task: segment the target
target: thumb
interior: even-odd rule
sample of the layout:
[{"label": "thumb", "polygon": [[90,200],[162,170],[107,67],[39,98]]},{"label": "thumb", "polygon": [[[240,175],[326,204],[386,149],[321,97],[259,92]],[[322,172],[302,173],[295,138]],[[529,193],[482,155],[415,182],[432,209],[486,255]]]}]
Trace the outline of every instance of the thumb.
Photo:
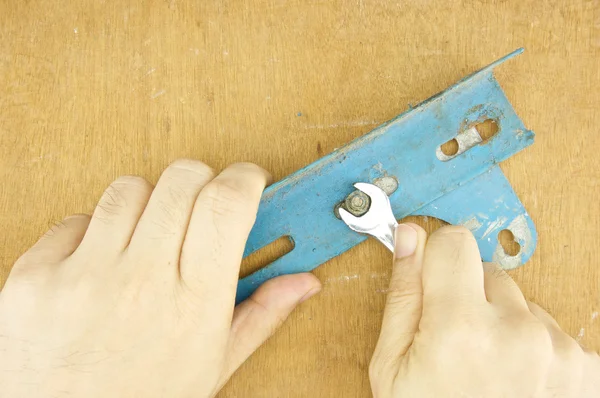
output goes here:
[{"label": "thumb", "polygon": [[309,273],[281,276],[270,280],[265,283],[249,298],[238,305],[235,309],[233,316],[224,369],[222,373],[221,387],[237,369],[237,368],[279,328],[296,306],[310,298],[321,290],[321,283],[315,276]]},{"label": "thumb", "polygon": [[396,230],[395,237],[394,263],[383,319],[381,332],[375,353],[380,353],[388,357],[398,358],[405,355],[411,345],[418,328],[422,313],[422,270],[423,256],[427,235],[424,229],[413,223],[399,224]]}]

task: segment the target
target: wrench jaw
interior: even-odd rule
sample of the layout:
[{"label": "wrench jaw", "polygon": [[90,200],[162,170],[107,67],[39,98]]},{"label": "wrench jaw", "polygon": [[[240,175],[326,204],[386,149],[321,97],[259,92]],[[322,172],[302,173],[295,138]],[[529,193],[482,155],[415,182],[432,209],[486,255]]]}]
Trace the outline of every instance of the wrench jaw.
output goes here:
[{"label": "wrench jaw", "polygon": [[351,230],[361,233],[368,234],[376,238],[387,247],[390,251],[394,252],[394,236],[397,223],[392,211],[390,202],[388,197],[383,190],[374,185],[363,183],[355,183],[354,187],[368,195],[371,200],[370,207],[364,215],[357,217],[352,214],[343,208],[339,208],[339,213],[340,217],[348,226]]},{"label": "wrench jaw", "polygon": [[359,190],[368,195],[371,201],[370,206],[366,214],[361,217],[361,219],[368,215],[368,223],[374,227],[380,225],[386,221],[389,224],[396,224],[396,220],[392,210],[389,198],[385,192],[380,188],[374,185],[366,183],[355,183],[354,186]]},{"label": "wrench jaw", "polygon": [[360,217],[355,216],[343,208],[339,208],[338,212],[339,212],[340,217],[349,228],[356,232],[363,233],[369,233],[372,229],[372,223],[364,223],[364,217],[366,217],[368,213]]},{"label": "wrench jaw", "polygon": [[383,190],[376,186],[371,184],[358,182],[354,184],[355,188],[361,191],[369,196],[371,200],[371,207],[375,206],[376,210],[385,207],[386,203],[389,208],[389,201],[388,197]]}]

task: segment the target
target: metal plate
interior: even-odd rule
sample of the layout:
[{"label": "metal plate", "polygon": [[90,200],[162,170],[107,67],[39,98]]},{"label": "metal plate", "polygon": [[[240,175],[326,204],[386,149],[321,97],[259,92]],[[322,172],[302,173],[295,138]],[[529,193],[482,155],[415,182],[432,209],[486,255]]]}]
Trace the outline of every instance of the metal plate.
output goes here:
[{"label": "metal plate", "polygon": [[[289,236],[294,242],[294,250],[239,281],[236,301],[244,300],[264,281],[279,275],[309,271],[358,244],[367,238],[352,231],[334,215],[333,208],[352,192],[354,182],[372,182],[380,177],[393,176],[399,181],[399,188],[389,197],[397,219],[410,215],[429,215],[469,227],[475,233],[484,261],[497,261],[506,268],[513,268],[524,263],[532,254],[536,244],[536,235],[534,225],[499,168],[497,164],[533,143],[534,134],[523,125],[492,74],[493,67],[524,51],[519,49],[358,139],[267,188],[261,202],[256,223],[249,237],[245,251],[246,256],[283,236]],[[504,228],[511,229],[522,250],[515,256],[507,256],[497,242],[497,233]],[[493,119],[500,129],[491,139],[484,141],[473,136],[473,126],[487,119]],[[459,142],[459,153],[451,157],[440,157],[440,145],[454,138]]]}]

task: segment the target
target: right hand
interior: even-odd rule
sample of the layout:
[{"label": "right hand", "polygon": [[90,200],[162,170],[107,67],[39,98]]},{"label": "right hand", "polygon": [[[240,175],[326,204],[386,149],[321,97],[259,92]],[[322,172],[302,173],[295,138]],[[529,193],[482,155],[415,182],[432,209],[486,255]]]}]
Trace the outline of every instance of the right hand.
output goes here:
[{"label": "right hand", "polygon": [[397,228],[394,267],[385,309],[381,334],[370,367],[370,378],[375,398],[428,397],[508,398],[535,397],[600,397],[600,357],[595,353],[584,351],[576,341],[564,332],[550,315],[538,306],[527,301],[515,282],[496,264],[482,264],[476,241],[467,229],[460,227],[443,227],[428,238],[423,229],[414,224],[402,224]]}]

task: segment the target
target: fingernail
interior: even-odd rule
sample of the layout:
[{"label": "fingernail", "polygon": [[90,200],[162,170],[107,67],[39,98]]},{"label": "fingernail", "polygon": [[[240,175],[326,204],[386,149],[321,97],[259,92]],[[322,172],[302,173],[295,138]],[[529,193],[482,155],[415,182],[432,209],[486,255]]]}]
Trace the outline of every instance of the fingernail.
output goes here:
[{"label": "fingernail", "polygon": [[321,286],[316,286],[307,292],[299,301],[299,303],[302,303],[306,301],[321,291]]},{"label": "fingernail", "polygon": [[405,224],[399,224],[395,232],[395,247],[394,256],[396,259],[411,256],[415,251],[417,246],[418,240],[418,234],[416,230],[409,225]]}]

